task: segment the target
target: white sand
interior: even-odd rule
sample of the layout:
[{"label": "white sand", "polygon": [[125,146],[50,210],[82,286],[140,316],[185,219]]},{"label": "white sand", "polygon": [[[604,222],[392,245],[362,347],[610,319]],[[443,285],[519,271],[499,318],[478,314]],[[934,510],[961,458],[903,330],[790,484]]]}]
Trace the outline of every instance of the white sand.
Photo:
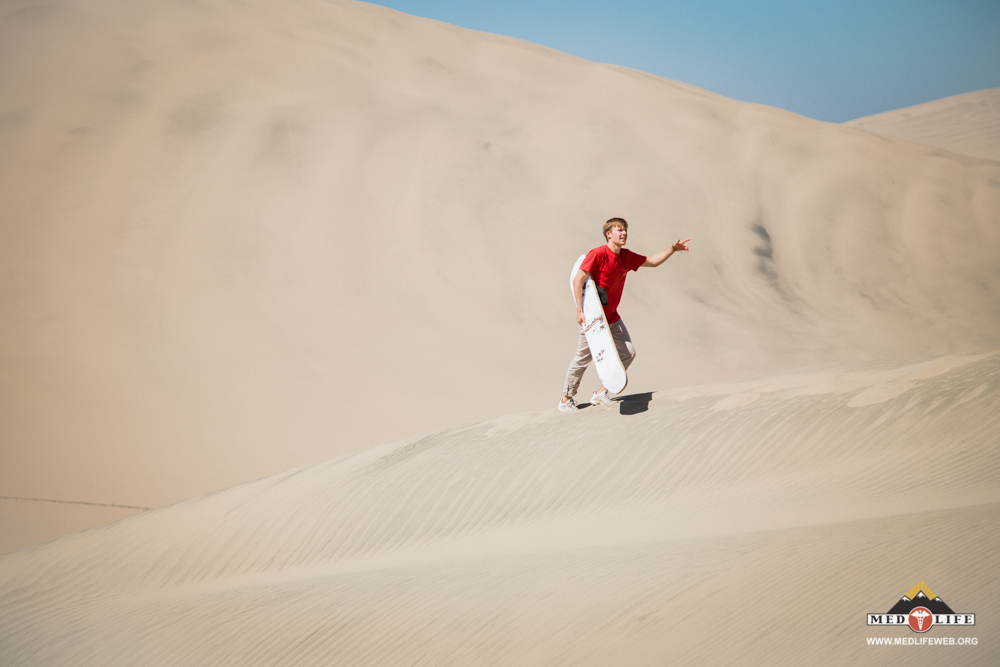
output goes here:
[{"label": "white sand", "polygon": [[576,256],[601,242],[599,223],[614,214],[631,220],[630,248],[649,253],[691,236],[693,252],[630,278],[622,311],[639,352],[629,385],[635,392],[729,379],[821,362],[908,357],[1000,347],[1000,166],[883,140],[855,130],[725,98],[638,72],[590,63],[518,41],[475,33],[356,2],[138,4],[121,0],[8,8],[0,35],[0,220],[0,490],[8,495],[156,506],[415,433],[555,404],[577,335],[565,277]]},{"label": "white sand", "polygon": [[[611,409],[589,408],[577,414],[529,413],[433,433],[225,490],[0,558],[0,665],[154,665],[651,664],[939,664],[988,665],[1000,658],[1000,621],[990,611],[1000,543],[1000,353],[927,359],[914,363],[838,365],[751,381],[633,396]],[[913,635],[908,629],[866,627],[866,612],[885,612],[911,587],[924,579],[955,611],[978,613],[976,628],[935,628],[933,637],[978,637],[977,647],[868,647],[866,636]]]},{"label": "white sand", "polygon": [[[354,2],[140,3],[99,1],[5,5],[0,42],[0,495],[158,506],[298,466],[304,467],[0,557],[0,664],[581,664],[731,664],[753,654],[768,665],[941,660],[933,652],[876,653],[863,644],[865,612],[884,610],[921,579],[962,611],[985,611],[966,665],[996,663],[998,631],[987,613],[997,550],[998,358],[1000,343],[1000,165],[727,99],[681,84]],[[629,278],[622,310],[639,352],[627,392],[662,390],[651,402],[569,416],[552,411],[577,336],[565,275],[578,253],[600,244],[599,224],[613,214],[631,220],[629,248],[649,254],[690,235],[693,252]]]},{"label": "white sand", "polygon": [[985,159],[1000,161],[1000,88],[992,88],[957,95],[849,121],[845,124],[884,135]]}]

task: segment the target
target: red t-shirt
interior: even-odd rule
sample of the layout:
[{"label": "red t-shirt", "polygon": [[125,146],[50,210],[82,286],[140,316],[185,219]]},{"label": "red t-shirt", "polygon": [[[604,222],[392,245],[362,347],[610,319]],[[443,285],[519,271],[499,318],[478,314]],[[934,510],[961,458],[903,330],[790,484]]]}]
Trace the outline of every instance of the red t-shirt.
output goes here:
[{"label": "red t-shirt", "polygon": [[622,248],[619,254],[615,254],[608,246],[604,245],[593,249],[586,256],[580,267],[584,271],[590,274],[596,284],[606,290],[608,298],[608,302],[604,309],[609,324],[618,321],[620,317],[617,312],[617,308],[620,302],[627,272],[636,270],[646,261],[647,257]]}]

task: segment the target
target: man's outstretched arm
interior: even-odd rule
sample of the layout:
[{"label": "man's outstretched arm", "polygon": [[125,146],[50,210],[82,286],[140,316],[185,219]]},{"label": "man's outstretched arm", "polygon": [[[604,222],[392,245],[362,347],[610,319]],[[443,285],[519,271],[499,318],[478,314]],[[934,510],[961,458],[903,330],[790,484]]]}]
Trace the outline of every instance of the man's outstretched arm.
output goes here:
[{"label": "man's outstretched arm", "polygon": [[657,254],[648,257],[641,267],[657,267],[663,263],[676,252],[684,251],[689,252],[687,244],[690,239],[683,241],[679,240],[669,248]]}]

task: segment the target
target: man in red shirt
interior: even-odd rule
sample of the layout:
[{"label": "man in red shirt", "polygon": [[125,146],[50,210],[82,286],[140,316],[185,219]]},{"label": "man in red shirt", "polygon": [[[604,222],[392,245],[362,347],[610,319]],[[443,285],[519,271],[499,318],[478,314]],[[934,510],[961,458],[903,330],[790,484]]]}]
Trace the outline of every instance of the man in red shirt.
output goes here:
[{"label": "man in red shirt", "polygon": [[[574,398],[585,370],[591,360],[591,353],[583,330],[584,318],[582,307],[582,287],[588,277],[593,277],[596,284],[607,292],[607,303],[604,309],[608,324],[623,366],[627,369],[634,359],[636,353],[627,330],[617,311],[628,271],[636,271],[642,267],[658,267],[677,251],[689,252],[687,241],[679,240],[668,249],[650,257],[640,255],[624,248],[627,238],[628,223],[623,218],[611,218],[602,227],[607,244],[593,249],[587,255],[573,281],[574,292],[577,309],[576,320],[581,326],[577,352],[568,369],[562,397],[558,407],[560,411],[571,411],[577,409]],[[591,396],[590,402],[595,405],[606,405],[612,403],[607,389],[603,386]]]}]

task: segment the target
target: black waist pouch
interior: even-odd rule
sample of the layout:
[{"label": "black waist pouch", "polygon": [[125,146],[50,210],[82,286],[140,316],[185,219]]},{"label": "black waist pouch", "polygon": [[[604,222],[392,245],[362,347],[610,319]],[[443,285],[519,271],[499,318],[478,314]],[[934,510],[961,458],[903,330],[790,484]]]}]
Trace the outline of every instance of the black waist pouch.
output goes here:
[{"label": "black waist pouch", "polygon": [[597,292],[599,296],[602,305],[605,306],[608,304],[608,297],[605,289],[599,286],[596,286]]}]

